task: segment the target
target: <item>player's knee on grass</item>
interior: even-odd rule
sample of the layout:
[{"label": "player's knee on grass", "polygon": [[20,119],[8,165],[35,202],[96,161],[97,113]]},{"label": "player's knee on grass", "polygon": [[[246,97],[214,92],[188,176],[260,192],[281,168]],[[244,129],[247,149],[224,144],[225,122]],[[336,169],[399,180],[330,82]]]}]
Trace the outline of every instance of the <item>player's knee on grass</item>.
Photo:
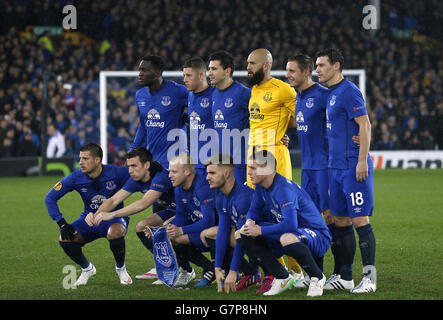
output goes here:
[{"label": "player's knee on grass", "polygon": [[110,240],[121,238],[125,236],[126,234],[126,229],[122,224],[118,223],[113,223],[109,228],[107,234],[107,239]]},{"label": "player's knee on grass", "polygon": [[284,247],[291,244],[299,242],[299,240],[294,234],[288,233],[284,233],[286,234],[281,235],[280,240],[281,245]]}]

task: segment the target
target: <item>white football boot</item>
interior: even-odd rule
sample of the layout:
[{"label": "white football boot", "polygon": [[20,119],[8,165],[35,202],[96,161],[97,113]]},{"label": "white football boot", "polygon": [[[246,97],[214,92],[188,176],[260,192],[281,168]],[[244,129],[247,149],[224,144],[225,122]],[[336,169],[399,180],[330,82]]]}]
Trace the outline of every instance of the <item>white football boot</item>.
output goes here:
[{"label": "white football boot", "polygon": [[333,274],[326,282],[326,283],[324,287],[325,290],[350,290],[354,288],[354,281],[352,280],[347,280],[341,279],[341,276],[337,274]]},{"label": "white football boot", "polygon": [[86,285],[89,279],[90,278],[94,275],[96,274],[96,269],[95,267],[91,262],[88,267],[84,269],[82,267],[82,272],[80,276],[74,284],[75,286]]},{"label": "white football boot", "polygon": [[294,280],[294,285],[292,286],[297,287],[297,284],[301,282],[302,280],[303,282],[304,277],[303,272],[299,273],[297,273],[293,270],[289,270],[290,276],[291,274]]},{"label": "white football boot", "polygon": [[156,268],[153,268],[147,272],[142,274],[136,275],[136,279],[142,279],[140,280],[149,279],[157,279],[158,277],[157,273]]},{"label": "white football boot", "polygon": [[128,273],[126,269],[126,268],[125,264],[123,267],[119,268],[116,267],[116,272],[119,277],[120,281],[120,283],[124,285],[128,285],[132,284],[132,280]]},{"label": "white football boot", "polygon": [[315,277],[313,277],[310,279],[309,286],[307,294],[307,296],[313,297],[320,296],[323,294],[323,291],[326,280],[326,279],[323,273],[322,275],[322,279],[319,279]]},{"label": "white football boot", "polygon": [[188,272],[184,270],[180,267],[178,273],[177,279],[174,285],[174,287],[179,287],[188,285],[196,276],[194,269],[193,268],[191,272]]},{"label": "white football boot", "polygon": [[352,289],[351,292],[356,294],[358,293],[362,293],[375,292],[376,290],[376,270],[374,266],[364,266],[363,271],[363,276],[362,280],[359,285]]},{"label": "white football boot", "polygon": [[293,287],[294,283],[294,279],[290,273],[288,277],[284,279],[280,279],[274,278],[270,290],[269,290],[262,295],[268,296],[277,295]]},{"label": "white football boot", "polygon": [[309,287],[310,279],[309,275],[306,274],[304,278],[300,280],[299,280],[294,284],[294,288],[307,288]]},{"label": "white football boot", "polygon": [[151,284],[156,285],[161,285],[165,284],[162,280],[158,279]]}]

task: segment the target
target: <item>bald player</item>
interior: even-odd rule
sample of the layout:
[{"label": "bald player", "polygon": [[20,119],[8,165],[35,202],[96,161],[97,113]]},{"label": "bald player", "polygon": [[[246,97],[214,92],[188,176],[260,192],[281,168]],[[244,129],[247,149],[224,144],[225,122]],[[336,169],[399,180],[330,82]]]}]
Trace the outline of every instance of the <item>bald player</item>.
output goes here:
[{"label": "bald player", "polygon": [[[271,76],[272,56],[270,52],[266,49],[256,49],[249,55],[247,60],[248,82],[252,87],[251,96],[249,101],[250,121],[250,128],[248,156],[250,155],[254,145],[258,150],[265,149],[276,155],[277,163],[276,171],[280,174],[291,180],[292,180],[292,168],[288,149],[281,141],[285,133],[289,123],[290,117],[295,115],[296,92],[290,85],[282,81]],[[253,186],[248,177],[248,186]]]},{"label": "bald player", "polygon": [[[250,126],[248,160],[251,155],[254,147],[259,151],[264,149],[272,153],[276,159],[276,172],[288,179],[292,181],[292,168],[290,156],[288,148],[281,141],[288,127],[291,116],[295,119],[296,92],[289,84],[282,81],[271,76],[271,71],[273,60],[272,55],[269,50],[262,48],[252,51],[248,57],[247,61],[248,83],[252,86],[251,93],[251,97],[249,101]],[[293,258],[288,257],[288,269],[294,272],[292,274],[297,281],[303,276],[301,268]],[[248,185],[253,188],[253,186],[248,173],[247,178]],[[280,258],[280,262],[285,263]]]}]

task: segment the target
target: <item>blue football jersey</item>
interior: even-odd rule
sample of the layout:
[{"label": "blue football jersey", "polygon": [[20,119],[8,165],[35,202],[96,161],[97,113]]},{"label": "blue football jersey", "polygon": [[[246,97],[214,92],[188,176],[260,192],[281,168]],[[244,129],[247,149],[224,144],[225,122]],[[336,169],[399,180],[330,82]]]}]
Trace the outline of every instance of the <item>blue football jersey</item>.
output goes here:
[{"label": "blue football jersey", "polygon": [[[251,93],[251,90],[235,80],[232,85],[222,90],[215,88],[213,95],[212,114],[214,122],[214,127],[218,134],[219,142],[219,151],[223,153],[229,153],[233,158],[235,164],[246,164],[246,159],[247,145],[249,137],[249,128],[249,111],[248,106]],[[233,136],[239,137],[240,133],[245,134],[239,139],[234,139]],[[236,129],[239,131],[234,131]]]},{"label": "blue football jersey", "polygon": [[163,193],[155,203],[167,208],[175,209],[175,204],[174,189],[168,175],[169,171],[163,168],[160,172],[155,172],[151,178],[148,182],[138,181],[133,180],[131,176],[129,178],[123,187],[123,191],[124,190],[131,193],[140,192],[144,194],[150,190],[161,192]]},{"label": "blue football jersey", "polygon": [[136,101],[139,111],[139,125],[133,142],[129,149],[140,147],[145,147],[151,152],[155,160],[160,162],[163,167],[168,167],[169,159],[182,152],[187,152],[187,142],[184,111],[188,102],[188,92],[185,86],[169,80],[164,80],[164,83],[160,90],[151,93],[148,87],[143,87],[136,92]]},{"label": "blue football jersey", "polygon": [[316,83],[307,89],[297,93],[296,106],[295,113],[298,138],[301,147],[302,163],[302,169],[317,170],[326,169],[328,166],[328,149],[326,127],[326,102],[328,94],[328,89]]},{"label": "blue football jersey", "polygon": [[207,139],[204,133],[210,129],[214,130],[214,124],[212,116],[212,95],[215,88],[209,87],[200,93],[189,92],[188,101],[189,131],[190,129],[190,154],[194,162],[196,168],[205,168],[204,164],[207,159],[214,155],[208,153],[204,154],[200,154],[200,151],[205,144]]},{"label": "blue football jersey", "polygon": [[270,188],[266,189],[260,185],[256,185],[254,196],[249,210],[246,219],[250,218],[258,223],[265,222],[272,223],[262,226],[262,235],[277,234],[282,234],[288,232],[293,232],[299,228],[322,229],[329,232],[323,218],[308,194],[294,182],[284,177],[277,173]]},{"label": "blue football jersey", "polygon": [[[232,226],[237,230],[241,228],[245,222],[246,216],[254,194],[254,190],[248,186],[236,182],[229,195],[225,195],[221,192],[218,193],[216,200],[216,207],[219,219],[217,236],[216,241],[216,248],[215,267],[222,267],[223,261],[229,244],[231,227]],[[231,264],[230,270],[238,270],[243,253],[238,246],[235,246],[233,257]]]},{"label": "blue football jersey", "polygon": [[219,226],[223,216],[224,221],[227,221],[229,227],[233,226],[237,230],[243,225],[253,196],[254,190],[247,185],[241,184],[236,182],[230,194],[226,196],[221,192],[217,192],[216,202],[216,206],[219,217]]},{"label": "blue football jersey", "polygon": [[[347,80],[342,80],[341,82],[328,88],[329,92],[327,103],[327,132],[329,152],[329,160],[328,164],[329,168],[342,169],[346,169],[355,168],[358,162],[359,146],[352,141],[352,136],[357,136],[359,133],[359,127],[354,118],[368,114],[366,108],[363,96],[355,84]],[[372,161],[368,153],[368,166],[372,169]]]},{"label": "blue football jersey", "polygon": [[[80,217],[84,217],[91,212],[95,213],[103,202],[114,195],[117,191],[121,189],[130,176],[128,172],[128,167],[119,167],[112,165],[103,165],[103,170],[99,177],[92,179],[85,174],[80,170],[74,171],[57,183],[48,193],[45,198],[45,202],[47,206],[49,215],[57,222],[63,218],[58,206],[57,201],[67,193],[75,190],[80,194],[84,204],[84,210]],[[122,203],[113,210],[117,210],[123,207]]]},{"label": "blue football jersey", "polygon": [[181,187],[175,187],[176,216],[172,222],[170,223],[181,227],[185,234],[200,232],[214,225],[216,220],[215,213],[215,197],[213,191],[211,190],[207,181],[203,176],[196,174],[192,184],[189,190],[185,190]]}]

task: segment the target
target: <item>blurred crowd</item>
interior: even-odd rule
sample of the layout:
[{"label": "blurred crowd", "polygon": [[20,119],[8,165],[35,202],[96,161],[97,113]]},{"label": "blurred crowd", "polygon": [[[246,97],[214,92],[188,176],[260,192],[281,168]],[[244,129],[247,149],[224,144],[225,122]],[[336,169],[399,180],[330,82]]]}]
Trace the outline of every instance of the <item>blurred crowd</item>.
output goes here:
[{"label": "blurred crowd", "polygon": [[[284,70],[288,56],[301,52],[314,56],[320,48],[339,47],[345,56],[345,69],[366,69],[366,101],[372,125],[372,150],[425,149],[443,149],[443,101],[442,96],[443,66],[442,3],[437,0],[420,1],[408,0],[399,2],[394,0],[382,1],[381,27],[375,32],[362,28],[362,2],[350,0],[334,1],[333,5],[326,0],[280,0],[277,6],[272,0],[242,0],[122,1],[103,0],[97,1],[16,0],[8,2],[0,8],[0,157],[41,155],[41,129],[43,89],[43,70],[50,72],[47,95],[48,99],[47,121],[50,140],[57,132],[63,136],[65,144],[63,154],[77,156],[80,146],[87,142],[99,140],[99,71],[104,70],[137,70],[140,58],[149,53],[164,56],[167,70],[181,70],[185,59],[197,55],[206,59],[211,52],[222,49],[233,53],[238,71],[246,68],[246,58],[252,49],[265,46],[272,52],[274,59],[273,70]],[[120,164],[138,126],[138,112],[134,101],[137,84],[135,79],[125,80],[112,79],[108,87],[108,146],[110,160]],[[85,36],[80,38],[44,33],[26,32],[27,26],[61,26],[63,18],[62,9],[65,4],[73,4],[77,10],[77,32]],[[297,140],[293,130],[290,148],[297,148]],[[63,147],[59,146],[50,156],[57,156]]]}]

